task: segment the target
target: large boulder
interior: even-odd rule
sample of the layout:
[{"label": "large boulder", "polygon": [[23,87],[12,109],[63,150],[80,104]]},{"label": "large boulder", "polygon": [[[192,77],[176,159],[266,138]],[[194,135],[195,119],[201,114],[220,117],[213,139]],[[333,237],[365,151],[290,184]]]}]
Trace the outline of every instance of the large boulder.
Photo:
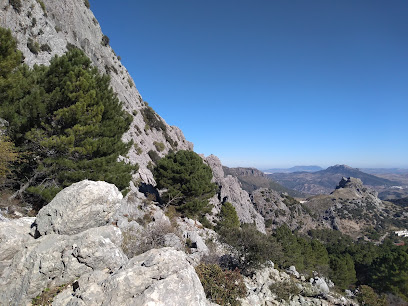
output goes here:
[{"label": "large boulder", "polygon": [[133,258],[123,267],[115,273],[110,275],[97,272],[85,275],[77,281],[77,286],[68,288],[58,295],[54,300],[53,305],[85,305],[89,306],[96,305],[156,305],[177,306],[210,305],[206,299],[204,291],[199,279],[194,269],[187,260],[186,254],[171,248],[163,248],[161,249],[154,249]]},{"label": "large boulder", "polygon": [[93,181],[86,180],[73,184],[59,192],[51,202],[40,210],[35,221],[35,226],[37,231],[37,235],[57,234],[70,235],[76,234],[88,229],[101,226],[108,224],[111,217],[120,206],[120,202],[123,197],[115,185],[100,181],[97,182]]},{"label": "large boulder", "polygon": [[121,230],[111,225],[103,227],[95,228],[71,236],[51,234],[29,242],[14,256],[11,263],[3,272],[0,279],[0,300],[7,305],[24,305],[40,294],[44,289],[72,283],[82,275],[96,271],[105,271],[109,273],[113,273],[128,262],[128,258],[124,254],[120,247],[122,240]]}]

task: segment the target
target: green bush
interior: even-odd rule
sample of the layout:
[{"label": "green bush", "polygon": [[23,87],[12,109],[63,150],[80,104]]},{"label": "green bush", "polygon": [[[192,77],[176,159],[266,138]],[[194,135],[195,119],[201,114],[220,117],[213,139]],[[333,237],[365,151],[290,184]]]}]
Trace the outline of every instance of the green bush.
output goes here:
[{"label": "green bush", "polygon": [[166,126],[164,123],[158,116],[150,106],[146,106],[145,108],[141,109],[141,112],[144,120],[146,124],[145,130],[152,129],[154,129],[158,131],[166,131]]},{"label": "green bush", "polygon": [[195,268],[202,284],[207,297],[211,301],[220,305],[240,305],[238,298],[243,298],[246,294],[246,288],[241,275],[238,270],[232,271],[228,270],[224,271],[216,264],[207,264],[201,263]]},{"label": "green bush", "polygon": [[27,42],[27,46],[30,51],[34,54],[37,55],[39,53],[40,49],[40,45],[35,41],[31,38],[29,38]]},{"label": "green bush", "polygon": [[156,140],[153,144],[155,145],[156,149],[158,152],[162,152],[165,148],[165,145],[161,142],[156,142]]},{"label": "green bush", "polygon": [[149,156],[151,160],[155,163],[157,163],[160,159],[160,157],[157,152],[153,150],[149,150],[148,153]]},{"label": "green bush", "polygon": [[380,296],[376,294],[374,290],[370,287],[366,285],[363,285],[358,288],[357,300],[361,305],[374,306],[387,306],[388,304],[385,296]]},{"label": "green bush", "polygon": [[89,10],[90,6],[89,0],[84,0],[85,7],[86,6]]},{"label": "green bush", "polygon": [[238,229],[240,226],[240,222],[238,216],[234,207],[231,203],[227,202],[226,202],[222,205],[219,216],[219,221],[217,225],[217,228],[225,228]]},{"label": "green bush", "polygon": [[213,176],[211,168],[205,164],[199,155],[192,151],[181,150],[176,153],[171,153],[158,161],[153,173],[158,189],[167,189],[162,198],[168,203],[179,207],[180,211],[190,213],[194,212],[199,217],[200,211],[205,214],[209,209],[208,199],[215,194],[216,185],[211,182]]},{"label": "green bush", "polygon": [[281,247],[272,236],[269,236],[258,231],[254,224],[243,224],[241,229],[229,228],[222,228],[219,232],[221,241],[228,244],[233,247],[232,254],[234,258],[238,261],[238,267],[245,275],[249,275],[257,268],[269,260],[276,262],[282,255]]},{"label": "green bush", "polygon": [[21,0],[9,0],[9,3],[17,13],[20,13],[21,11],[22,5]]},{"label": "green bush", "polygon": [[42,50],[40,51],[46,52],[50,52],[52,51],[50,46],[47,44],[42,44],[44,45],[41,45],[40,49]]},{"label": "green bush", "polygon": [[108,46],[110,41],[109,37],[107,35],[103,35],[101,43],[103,46]]},{"label": "green bush", "polygon": [[295,281],[291,279],[290,279],[283,282],[276,282],[270,285],[269,288],[272,293],[276,295],[279,301],[283,300],[288,301],[294,296],[298,295],[301,293],[301,289],[297,286]]}]

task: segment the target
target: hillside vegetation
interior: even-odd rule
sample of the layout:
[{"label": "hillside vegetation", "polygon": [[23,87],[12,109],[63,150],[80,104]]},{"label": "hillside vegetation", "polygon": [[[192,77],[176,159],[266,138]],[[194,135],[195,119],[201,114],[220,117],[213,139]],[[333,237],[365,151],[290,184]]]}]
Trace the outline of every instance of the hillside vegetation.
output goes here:
[{"label": "hillside vegetation", "polygon": [[125,156],[132,143],[125,143],[120,139],[131,123],[131,116],[122,109],[121,104],[109,85],[109,77],[100,74],[83,52],[74,47],[63,56],[52,58],[50,66],[34,66],[32,69],[22,63],[22,54],[16,49],[16,43],[9,30],[0,29],[0,64],[1,68],[0,83],[0,117],[8,122],[6,133],[26,162],[12,165],[13,172],[6,184],[19,190],[20,195],[24,194],[27,199],[38,206],[51,200],[57,192],[73,183],[84,179],[103,180],[113,183],[122,191],[128,187],[132,172],[137,168],[118,159],[120,155]]}]

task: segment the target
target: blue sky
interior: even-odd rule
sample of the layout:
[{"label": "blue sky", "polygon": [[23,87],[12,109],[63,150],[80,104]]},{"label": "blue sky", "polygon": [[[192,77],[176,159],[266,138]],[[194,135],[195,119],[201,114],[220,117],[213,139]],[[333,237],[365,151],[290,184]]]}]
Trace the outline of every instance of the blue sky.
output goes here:
[{"label": "blue sky", "polygon": [[226,166],[251,166],[261,168],[316,164],[324,167],[336,164],[345,164],[356,167],[408,167],[408,1],[344,0],[323,1],[224,0],[154,0],[124,1],[90,0],[91,7],[105,34],[109,36],[111,45],[131,74],[143,98],[170,124],[180,127],[188,140],[194,143],[195,151],[206,155],[216,154]]}]

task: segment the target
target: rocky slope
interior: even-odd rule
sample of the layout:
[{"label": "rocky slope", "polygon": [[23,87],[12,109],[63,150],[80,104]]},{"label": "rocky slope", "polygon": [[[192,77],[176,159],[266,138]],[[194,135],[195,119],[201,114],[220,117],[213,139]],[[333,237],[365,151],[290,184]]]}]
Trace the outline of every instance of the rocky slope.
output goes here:
[{"label": "rocky slope", "polygon": [[[140,168],[138,175],[145,183],[154,183],[151,172],[147,167],[152,158],[148,151],[154,151],[160,156],[164,156],[170,150],[193,149],[193,145],[186,140],[181,130],[174,126],[170,126],[145,103],[135,86],[132,78],[115,53],[109,45],[102,42],[104,36],[98,22],[90,9],[86,7],[83,0],[63,0],[59,1],[47,0],[40,1],[32,0],[21,1],[22,6],[18,12],[7,0],[0,0],[0,27],[11,28],[12,34],[18,39],[18,47],[24,54],[25,62],[30,66],[43,64],[47,66],[53,56],[65,54],[68,46],[72,45],[82,49],[101,73],[108,73],[111,77],[111,85],[128,112],[133,115],[133,121],[129,130],[122,138],[127,141],[132,139],[135,144],[130,150],[127,157],[130,162],[139,164]],[[29,49],[30,41],[38,46],[37,52]],[[165,148],[161,148],[157,144],[163,144]]]},{"label": "rocky slope", "polygon": [[[0,27],[10,28],[18,43],[18,48],[24,53],[25,61],[29,66],[47,64],[53,56],[64,54],[70,45],[76,46],[84,51],[101,73],[108,73],[111,77],[111,86],[123,103],[123,107],[134,117],[130,128],[123,137],[126,141],[133,140],[134,144],[125,158],[131,163],[139,165],[139,169],[131,184],[132,191],[136,191],[141,183],[154,186],[155,182],[151,170],[156,158],[164,157],[169,151],[192,150],[194,145],[185,139],[181,130],[174,126],[170,126],[143,101],[128,72],[122,64],[112,48],[103,40],[104,36],[100,26],[90,9],[86,7],[83,0],[42,1],[32,0],[23,1],[20,10],[15,10],[8,0],[0,0]],[[238,210],[241,222],[247,223],[255,222],[260,230],[264,230],[263,219],[253,208],[248,197],[237,182],[228,179],[217,180],[222,194],[213,199],[213,204],[219,208],[226,195]],[[33,52],[30,42],[39,46],[38,52]],[[222,167],[218,160],[215,167]]]},{"label": "rocky slope", "polygon": [[[196,221],[166,216],[160,208],[136,192],[123,198],[115,186],[102,182],[82,181],[62,190],[51,203],[41,209],[36,218],[0,219],[0,303],[6,305],[27,305],[34,301],[40,301],[48,294],[47,302],[55,306],[64,305],[215,305],[207,300],[202,286],[194,268],[203,256],[210,255],[218,257],[226,253],[228,249],[218,242],[216,233],[203,227]],[[333,292],[329,281],[317,276],[307,280],[292,267],[286,273],[274,268],[272,262],[250,277],[244,277],[247,294],[241,301],[242,305],[349,305],[353,302]]]},{"label": "rocky slope", "polygon": [[390,230],[394,227],[399,227],[403,228],[407,227],[408,213],[401,208],[391,203],[380,200],[376,191],[364,185],[360,179],[356,178],[342,178],[335,190],[330,195],[319,195],[308,199],[302,204],[309,209],[317,220],[324,223],[334,229],[338,230],[355,238],[363,237],[368,228],[375,228],[379,231],[385,232]]}]

